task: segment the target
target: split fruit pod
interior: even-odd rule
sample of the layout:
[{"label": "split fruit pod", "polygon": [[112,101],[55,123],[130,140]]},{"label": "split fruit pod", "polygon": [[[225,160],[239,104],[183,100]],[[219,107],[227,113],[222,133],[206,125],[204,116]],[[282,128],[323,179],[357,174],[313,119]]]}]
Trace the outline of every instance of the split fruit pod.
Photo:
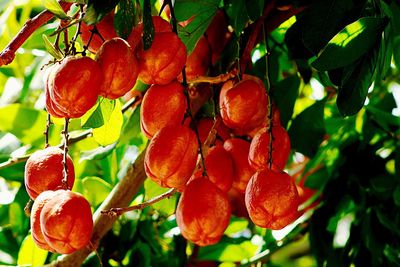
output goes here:
[{"label": "split fruit pod", "polygon": [[145,155],[145,171],[148,177],[161,186],[171,188],[176,188],[181,191],[184,187],[191,176],[195,168],[198,155],[198,145],[196,136],[193,130],[183,125],[164,126],[159,132],[157,132],[151,140]]},{"label": "split fruit pod", "polygon": [[299,197],[296,186],[293,179],[286,173],[282,171],[276,171],[268,169],[254,174],[247,185],[245,195],[245,201],[247,210],[252,221],[258,226],[275,230],[280,230],[298,218],[300,214],[298,211],[299,203]]},{"label": "split fruit pod", "polygon": [[176,220],[183,236],[187,239],[200,246],[205,246],[217,243],[221,238],[229,223],[231,212],[229,201],[226,193],[220,190],[210,181],[206,178],[202,177],[190,181],[183,192],[179,200],[176,211]]}]

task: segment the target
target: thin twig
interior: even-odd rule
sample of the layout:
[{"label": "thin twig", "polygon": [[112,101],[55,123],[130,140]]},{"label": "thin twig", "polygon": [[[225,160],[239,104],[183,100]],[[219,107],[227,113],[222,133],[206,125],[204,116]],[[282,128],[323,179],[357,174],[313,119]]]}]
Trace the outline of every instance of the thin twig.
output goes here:
[{"label": "thin twig", "polygon": [[[47,22],[54,17],[54,14],[47,10],[43,11],[33,18],[27,21],[15,37],[11,41],[3,50],[0,54],[0,67],[4,65],[8,65],[14,60],[16,51],[20,48],[29,37],[41,26]],[[68,11],[72,3],[60,2],[61,7],[64,11]]]},{"label": "thin twig", "polygon": [[64,137],[64,144],[63,159],[62,164],[63,162],[63,178],[62,183],[65,189],[69,189],[68,186],[68,166],[67,162],[68,150],[68,132],[69,118],[65,118],[65,122],[63,131],[62,132],[62,133]]},{"label": "thin twig", "polygon": [[104,210],[100,213],[110,216],[114,217],[115,216],[119,216],[127,212],[135,210],[141,210],[158,202],[166,198],[170,198],[172,196],[177,192],[175,188],[172,188],[166,192],[147,201],[140,204],[124,208],[112,208],[108,210]]},{"label": "thin twig", "polygon": [[47,114],[46,127],[44,132],[45,138],[45,148],[49,147],[49,130],[52,123],[51,121],[51,117],[49,113]]},{"label": "thin twig", "polygon": [[237,69],[234,69],[228,73],[224,74],[221,74],[215,77],[202,76],[198,76],[194,78],[187,80],[187,83],[192,84],[200,83],[219,84],[227,81],[231,79],[236,77],[238,73],[237,74]]}]

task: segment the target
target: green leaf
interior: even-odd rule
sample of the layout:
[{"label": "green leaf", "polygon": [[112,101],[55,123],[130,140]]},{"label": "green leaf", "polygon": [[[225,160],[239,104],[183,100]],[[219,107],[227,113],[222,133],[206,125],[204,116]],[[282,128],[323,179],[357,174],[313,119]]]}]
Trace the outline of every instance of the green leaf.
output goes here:
[{"label": "green leaf", "polygon": [[120,0],[104,0],[100,1],[96,0],[88,0],[88,3],[86,12],[84,18],[85,23],[89,25],[93,25],[100,21],[101,19],[115,8],[119,1]]},{"label": "green leaf", "polygon": [[178,27],[178,32],[179,36],[183,42],[186,46],[188,55],[192,52],[198,40],[201,38],[211,22],[213,17],[217,11],[220,0],[204,0],[194,1],[180,0],[176,0],[174,6],[175,13],[176,17],[179,22],[184,21],[194,16],[193,20],[185,27]]},{"label": "green leaf", "polygon": [[123,117],[121,109],[121,105],[119,101],[117,100],[116,99],[114,111],[113,110],[109,119],[104,125],[98,128],[93,129],[93,136],[94,138],[100,145],[105,146],[109,145],[115,142],[119,139],[123,122]]},{"label": "green leaf", "polygon": [[213,260],[223,262],[239,262],[245,259],[248,259],[252,257],[256,254],[258,250],[258,246],[253,244],[249,241],[245,241],[238,244],[234,244],[222,241],[217,244],[200,248],[198,256],[198,260]]},{"label": "green leaf", "polygon": [[102,126],[110,120],[111,115],[115,108],[115,100],[111,100],[104,98],[100,98],[96,105],[92,107],[89,111],[84,114],[81,119],[81,123],[82,127],[87,128],[98,128]]},{"label": "green leaf", "polygon": [[102,179],[98,177],[87,177],[83,179],[82,180],[83,190],[83,194],[87,199],[91,205],[91,206],[95,207],[104,201],[104,200],[108,195],[111,191],[113,187],[105,181]]},{"label": "green leaf", "polygon": [[143,20],[144,30],[142,39],[143,41],[143,46],[144,50],[146,50],[150,48],[154,39],[154,36],[155,32],[151,14],[151,5],[150,0],[146,0],[144,1],[143,14]]},{"label": "green leaf", "polygon": [[18,266],[43,266],[46,261],[47,255],[48,255],[48,251],[41,249],[37,247],[32,238],[31,234],[29,234],[29,235],[25,237],[19,250],[18,256],[18,260],[17,262]]},{"label": "green leaf", "polygon": [[287,125],[290,119],[292,118],[294,106],[297,99],[299,93],[300,81],[299,77],[296,75],[292,75],[294,76],[290,76],[276,84],[272,91],[272,94],[275,101],[280,112],[282,126],[286,128]]},{"label": "green leaf", "polygon": [[394,62],[398,70],[399,68],[400,70],[400,36],[396,36],[394,40],[393,49],[393,56]]},{"label": "green leaf", "polygon": [[[162,213],[169,215],[173,214],[175,212],[175,208],[177,199],[177,195],[175,194],[171,197],[163,200],[152,205],[152,207]],[[159,195],[169,190],[161,187],[150,179],[146,179],[145,184],[144,182],[145,194],[145,199],[148,200]]]},{"label": "green leaf", "polygon": [[378,192],[381,193],[386,192],[394,190],[393,189],[396,185],[397,181],[393,177],[385,175],[380,175],[382,176],[378,176],[371,179],[371,184],[373,189]]},{"label": "green leaf", "polygon": [[397,248],[392,247],[388,244],[386,244],[384,249],[383,252],[383,253],[390,262],[394,264],[393,266],[399,266],[400,264],[400,256],[399,249]]},{"label": "green leaf", "polygon": [[313,157],[316,153],[325,133],[324,116],[324,110],[325,100],[321,100],[306,109],[302,112],[294,119],[292,124],[288,132],[290,137],[291,143],[291,147],[297,151],[309,157]]},{"label": "green leaf", "polygon": [[345,116],[355,115],[364,105],[368,92],[368,90],[373,81],[373,79],[376,69],[378,59],[379,49],[379,45],[367,54],[362,57],[355,65],[345,68],[344,72],[347,74],[342,81],[342,85],[338,88],[337,105],[339,110],[342,115]]},{"label": "green leaf", "polygon": [[62,53],[55,48],[45,34],[42,34],[42,39],[43,37],[45,47],[47,52],[51,55],[58,60],[59,60],[63,57]]},{"label": "green leaf", "polygon": [[397,185],[396,189],[394,190],[393,195],[394,203],[398,206],[400,206],[400,185]]},{"label": "green leaf", "polygon": [[70,19],[70,18],[64,11],[57,0],[42,0],[42,2],[45,8],[55,15],[57,17],[61,19]]},{"label": "green leaf", "polygon": [[256,21],[261,16],[264,9],[265,0],[247,0],[245,2],[247,13],[249,17],[252,21]]},{"label": "green leaf", "polygon": [[237,36],[240,36],[244,28],[249,20],[249,16],[247,12],[246,4],[247,0],[229,0],[225,2],[227,14],[228,15],[230,24],[232,25]]},{"label": "green leaf", "polygon": [[43,131],[46,124],[47,113],[45,111],[41,111],[34,109],[25,107],[20,104],[12,104],[0,108],[0,131],[9,132],[13,134],[25,144],[31,144],[35,146],[43,145],[44,141]]},{"label": "green leaf", "polygon": [[130,34],[135,23],[135,10],[133,0],[121,0],[117,6],[117,11],[114,18],[114,23],[115,29],[118,35],[123,38],[126,39],[129,35]]},{"label": "green leaf", "polygon": [[81,152],[80,161],[89,160],[95,160],[102,159],[106,157],[113,152],[116,146],[116,143],[103,147],[99,147],[95,149],[88,151]]},{"label": "green leaf", "polygon": [[249,221],[248,220],[243,218],[231,217],[231,219],[228,227],[225,231],[224,234],[228,235],[229,236],[234,235],[246,229],[249,223]]},{"label": "green leaf", "polygon": [[364,17],[347,26],[341,31],[327,44],[318,57],[312,64],[312,66],[320,71],[324,71],[331,70],[348,65],[355,61],[370,50],[380,39],[382,31],[387,22],[384,18],[372,17]]}]

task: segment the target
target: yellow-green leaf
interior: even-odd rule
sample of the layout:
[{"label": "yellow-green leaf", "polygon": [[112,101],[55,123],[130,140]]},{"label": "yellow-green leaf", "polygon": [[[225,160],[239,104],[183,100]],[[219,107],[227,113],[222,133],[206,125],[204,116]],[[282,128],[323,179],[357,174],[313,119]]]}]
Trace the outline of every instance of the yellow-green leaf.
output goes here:
[{"label": "yellow-green leaf", "polygon": [[64,11],[60,5],[57,0],[42,0],[44,7],[56,16],[61,19],[70,19],[70,18]]},{"label": "yellow-green leaf", "polygon": [[123,122],[123,117],[121,109],[121,105],[119,101],[117,100],[116,99],[115,107],[111,114],[110,119],[102,126],[93,130],[93,136],[97,143],[98,142],[100,145],[105,146],[111,144],[115,142],[119,139]]},{"label": "yellow-green leaf", "polygon": [[42,34],[42,38],[43,38],[46,50],[49,53],[55,58],[59,60],[63,57],[62,53],[56,49],[50,41],[45,34]]},{"label": "yellow-green leaf", "polygon": [[43,266],[45,262],[47,257],[48,251],[38,248],[34,242],[30,233],[23,241],[18,254],[18,260],[17,262],[18,266]]}]

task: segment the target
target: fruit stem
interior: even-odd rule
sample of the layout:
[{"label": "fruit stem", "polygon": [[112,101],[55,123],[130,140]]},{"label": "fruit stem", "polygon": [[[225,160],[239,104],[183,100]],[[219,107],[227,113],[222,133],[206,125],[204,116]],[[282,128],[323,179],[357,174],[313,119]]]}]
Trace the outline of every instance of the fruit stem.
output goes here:
[{"label": "fruit stem", "polygon": [[111,217],[119,216],[127,212],[135,210],[141,210],[158,202],[166,198],[170,198],[172,196],[177,192],[175,188],[171,188],[171,189],[149,200],[137,205],[134,205],[129,207],[121,208],[112,208],[108,210],[105,210],[101,211],[101,213]]},{"label": "fruit stem", "polygon": [[[76,43],[78,37],[81,33],[81,26],[82,20],[85,14],[85,12],[83,10],[83,4],[79,5],[80,9],[80,15],[78,21],[77,29],[75,33],[75,34],[71,40],[71,50],[68,52],[72,52],[73,55],[77,54],[76,53],[75,43]],[[67,32],[67,30],[64,31]],[[67,42],[66,45],[67,47]]]},{"label": "fruit stem", "polygon": [[[191,110],[191,105],[190,100],[189,91],[186,74],[186,69],[185,71],[186,66],[184,66],[182,70],[182,84],[185,89],[185,94],[187,102],[187,113],[191,119],[191,123],[195,132],[199,148],[199,150],[203,172],[203,176],[207,176],[207,172],[206,169],[204,156],[203,152],[202,145],[197,127],[195,123],[194,116]],[[173,5],[171,0],[166,0],[167,3],[170,9],[173,32],[177,35],[178,35],[177,26],[177,22],[174,11]]]},{"label": "fruit stem", "polygon": [[45,148],[49,147],[49,130],[52,123],[50,114],[49,113],[47,114],[46,127],[44,132],[45,138]]},{"label": "fruit stem", "polygon": [[[55,16],[51,12],[46,10],[47,11],[43,11],[33,18],[27,21],[18,33],[10,42],[0,53],[0,67],[4,65],[8,65],[14,60],[16,51],[20,48],[23,44],[32,34],[34,32],[41,26],[47,22]],[[68,11],[72,3],[63,2],[59,2],[64,11]]]},{"label": "fruit stem", "polygon": [[237,76],[237,71],[238,70],[234,69],[233,70],[225,74],[221,74],[215,77],[202,76],[198,76],[190,80],[187,80],[188,83],[193,84],[200,83],[219,84],[227,81]]},{"label": "fruit stem", "polygon": [[63,178],[62,183],[65,189],[68,190],[68,167],[67,163],[68,147],[68,132],[69,118],[65,118],[65,122],[63,131],[62,132],[62,133],[64,137],[64,144],[63,159],[62,164],[63,162]]}]

